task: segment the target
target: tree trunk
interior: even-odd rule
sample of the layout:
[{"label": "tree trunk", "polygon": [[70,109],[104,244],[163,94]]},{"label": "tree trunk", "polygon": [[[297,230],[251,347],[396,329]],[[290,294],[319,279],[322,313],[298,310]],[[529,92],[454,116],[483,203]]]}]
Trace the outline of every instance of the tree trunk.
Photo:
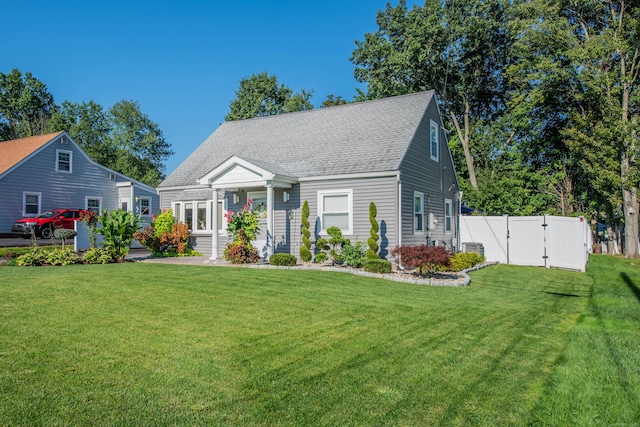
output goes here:
[{"label": "tree trunk", "polygon": [[623,189],[623,204],[625,225],[624,232],[624,252],[626,257],[630,258],[638,255],[639,224],[638,223],[638,196],[636,186],[629,189]]},{"label": "tree trunk", "polygon": [[464,128],[464,134],[462,131],[456,116],[453,111],[450,113],[459,138],[463,147],[466,163],[468,170],[470,183],[473,189],[478,189],[473,157],[470,152],[469,143],[470,136],[469,127],[469,117],[470,107],[468,101],[465,99]]}]

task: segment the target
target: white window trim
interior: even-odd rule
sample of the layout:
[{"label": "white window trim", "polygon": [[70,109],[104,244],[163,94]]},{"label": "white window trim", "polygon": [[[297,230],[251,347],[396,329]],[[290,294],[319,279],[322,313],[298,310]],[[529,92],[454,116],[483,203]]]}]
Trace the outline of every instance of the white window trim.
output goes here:
[{"label": "white window trim", "polygon": [[[444,229],[445,233],[450,234],[453,232],[453,206],[452,199],[445,199],[444,214]],[[447,229],[447,218],[450,218],[449,219],[449,223],[450,227],[451,228]],[[449,216],[447,217],[447,204],[449,207]]]},{"label": "white window trim", "polygon": [[[152,215],[153,210],[152,207],[152,199],[151,197],[143,196],[138,196],[137,199],[136,208],[138,213],[144,218],[150,218]],[[142,214],[142,201],[147,199],[148,203],[148,213],[146,214]]]},{"label": "white window trim", "polygon": [[[435,161],[439,161],[439,128],[438,124],[434,121],[430,120],[429,143],[430,158]],[[435,128],[435,137],[436,149],[434,154],[432,139],[432,133]]]},{"label": "white window trim", "polygon": [[[27,217],[35,217],[39,215],[42,211],[42,193],[40,192],[33,192],[25,191],[23,192],[22,201],[22,211],[24,215],[22,216]],[[38,198],[38,204],[37,213],[33,214],[28,214],[27,212],[26,205],[26,200],[27,196],[37,196]]]},{"label": "white window trim", "polygon": [[[57,149],[56,150],[56,161],[55,168],[56,172],[63,173],[69,173],[69,174],[73,172],[73,152],[69,150]],[[59,168],[60,164],[60,159],[59,157],[60,153],[65,153],[69,155],[69,170],[62,170]]]},{"label": "white window trim", "polygon": [[332,190],[318,191],[317,196],[317,207],[318,215],[320,222],[320,227],[321,229],[320,234],[327,235],[326,227],[324,225],[323,217],[324,213],[322,209],[323,203],[323,198],[326,196],[347,195],[348,199],[348,222],[349,226],[347,230],[341,230],[343,235],[353,235],[353,189],[341,189],[339,190]]},{"label": "white window trim", "polygon": [[[425,226],[424,193],[423,192],[413,191],[412,208],[413,230],[413,235],[424,235],[426,227]],[[423,217],[421,222],[422,228],[420,229],[416,229],[416,214],[419,214]],[[416,212],[415,207],[415,201],[416,197],[420,197],[420,212]]]},{"label": "white window trim", "polygon": [[98,202],[98,210],[97,214],[100,215],[102,211],[102,197],[89,196],[85,196],[85,209],[89,209],[88,205],[88,201],[91,199],[92,200],[97,200]]},{"label": "white window trim", "polygon": [[[184,200],[173,202],[171,204],[175,219],[178,222],[186,223],[185,218],[185,208],[186,204],[191,203],[193,207],[192,210],[192,227],[197,224],[197,209],[198,203],[206,203],[206,220],[205,229],[190,229],[189,232],[193,235],[211,235],[211,226],[213,214],[212,211],[213,199],[209,199],[207,200]],[[221,223],[223,228],[218,230],[218,235],[227,235],[225,216],[224,215],[226,211],[226,199],[219,199],[217,204],[222,205],[222,210],[221,215],[223,215]]]}]

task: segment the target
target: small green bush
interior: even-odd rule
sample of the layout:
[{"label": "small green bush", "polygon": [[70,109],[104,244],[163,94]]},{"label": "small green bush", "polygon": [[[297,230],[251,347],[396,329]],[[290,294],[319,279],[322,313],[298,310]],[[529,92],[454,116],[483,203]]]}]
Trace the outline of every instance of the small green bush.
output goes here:
[{"label": "small green bush", "polygon": [[46,257],[47,264],[54,265],[52,266],[70,265],[78,263],[80,259],[76,253],[72,249],[67,247],[68,248],[55,248],[47,253],[47,259]]},{"label": "small green bush", "polygon": [[277,253],[270,256],[269,261],[270,265],[281,266],[294,266],[297,264],[297,260],[295,256],[290,254],[284,253]]},{"label": "small green bush", "polygon": [[318,252],[315,257],[315,261],[318,263],[323,263],[327,261],[328,257],[327,253],[323,252]]},{"label": "small green bush", "polygon": [[87,264],[106,264],[114,261],[110,252],[102,248],[92,248],[87,250],[84,255],[82,261]]},{"label": "small green bush", "polygon": [[363,270],[369,272],[384,274],[391,273],[392,269],[392,263],[385,259],[369,259],[363,263]]},{"label": "small green bush", "polygon": [[454,255],[450,258],[449,269],[451,271],[460,271],[474,267],[476,265],[481,264],[485,262],[485,257],[475,252],[461,252]]},{"label": "small green bush", "polygon": [[302,237],[302,245],[300,249],[300,256],[303,262],[310,262],[312,258],[311,251],[310,231],[309,229],[310,225],[309,218],[309,207],[308,202],[309,201],[305,200],[302,207],[302,216],[301,221],[302,227],[301,231]]},{"label": "small green bush", "polygon": [[342,257],[345,263],[350,266],[356,268],[361,268],[367,259],[365,250],[365,246],[364,242],[357,242],[354,244],[352,244],[348,241],[343,244],[342,249]]},{"label": "small green bush", "polygon": [[47,259],[48,251],[40,247],[35,247],[29,252],[22,255],[17,258],[16,264],[19,266],[39,266],[43,265],[47,263]]}]

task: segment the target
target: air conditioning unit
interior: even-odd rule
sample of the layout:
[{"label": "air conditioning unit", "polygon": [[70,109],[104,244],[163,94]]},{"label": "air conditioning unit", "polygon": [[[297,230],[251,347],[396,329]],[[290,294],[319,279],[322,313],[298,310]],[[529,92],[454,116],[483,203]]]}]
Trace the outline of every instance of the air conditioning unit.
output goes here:
[{"label": "air conditioning unit", "polygon": [[475,252],[479,254],[484,256],[484,247],[482,243],[478,242],[463,242],[462,245],[462,251],[465,252]]}]

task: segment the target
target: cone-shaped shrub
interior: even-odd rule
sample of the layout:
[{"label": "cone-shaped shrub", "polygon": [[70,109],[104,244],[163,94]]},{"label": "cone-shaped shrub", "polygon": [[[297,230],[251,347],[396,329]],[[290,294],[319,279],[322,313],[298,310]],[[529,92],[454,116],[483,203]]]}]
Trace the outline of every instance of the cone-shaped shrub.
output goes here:
[{"label": "cone-shaped shrub", "polygon": [[300,249],[300,256],[303,262],[310,262],[312,258],[311,249],[310,233],[309,226],[310,228],[309,215],[309,207],[308,202],[306,199],[303,204],[302,211],[302,219],[301,217],[302,229],[301,231],[302,235],[302,245]]},{"label": "cone-shaped shrub", "polygon": [[375,203],[372,201],[369,208],[369,217],[371,226],[370,231],[370,236],[367,241],[369,248],[366,253],[366,259],[378,259],[380,258],[378,254],[379,247],[378,242],[379,237],[378,233],[379,229],[379,225],[376,219],[377,213],[377,209]]}]

